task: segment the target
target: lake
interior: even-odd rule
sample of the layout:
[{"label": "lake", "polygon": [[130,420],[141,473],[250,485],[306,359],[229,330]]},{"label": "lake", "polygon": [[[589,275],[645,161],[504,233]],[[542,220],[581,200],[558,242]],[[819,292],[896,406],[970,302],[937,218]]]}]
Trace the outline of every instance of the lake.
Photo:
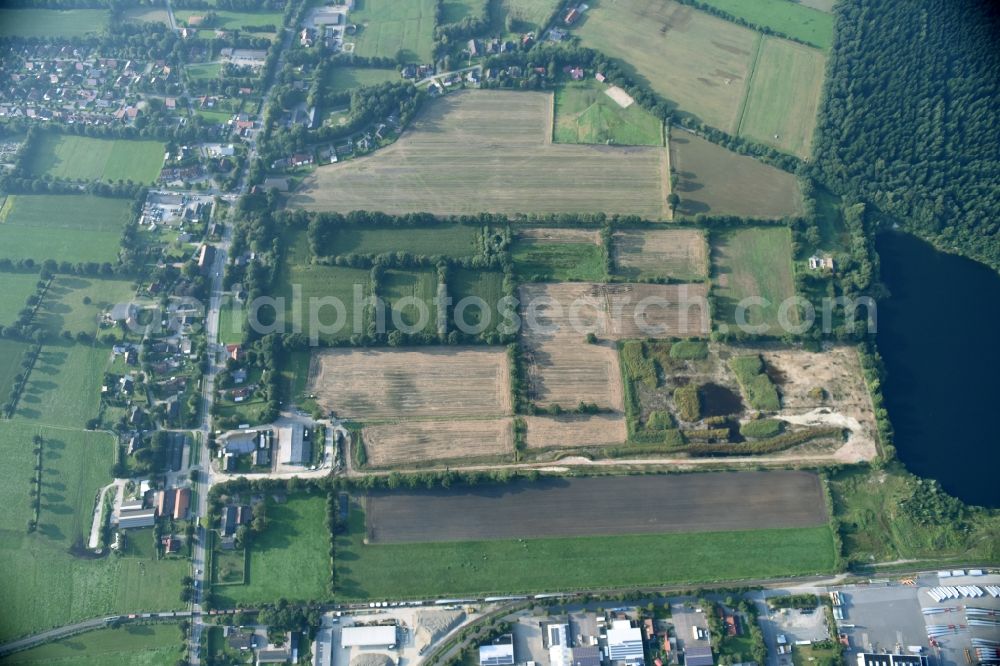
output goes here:
[{"label": "lake", "polygon": [[941,252],[912,235],[894,232],[881,234],[875,242],[881,261],[881,278],[891,291],[889,298],[879,302],[877,342],[888,372],[883,388],[885,403],[896,434],[895,443],[899,459],[916,475],[938,480],[945,490],[970,504],[1000,507],[1000,486],[995,475],[1000,467],[1000,437],[997,418],[1000,413],[1000,276],[984,264]]}]

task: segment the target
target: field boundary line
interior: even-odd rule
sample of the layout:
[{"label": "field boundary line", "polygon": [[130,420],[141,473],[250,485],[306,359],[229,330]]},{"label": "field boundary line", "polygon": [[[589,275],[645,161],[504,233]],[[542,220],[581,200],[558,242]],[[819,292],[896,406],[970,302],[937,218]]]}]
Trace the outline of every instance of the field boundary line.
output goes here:
[{"label": "field boundary line", "polygon": [[758,32],[755,47],[754,55],[750,66],[750,70],[738,114],[736,128],[734,135],[738,137],[742,135],[742,127],[749,99],[752,89],[753,80],[756,73],[758,63],[765,37],[763,34]]}]

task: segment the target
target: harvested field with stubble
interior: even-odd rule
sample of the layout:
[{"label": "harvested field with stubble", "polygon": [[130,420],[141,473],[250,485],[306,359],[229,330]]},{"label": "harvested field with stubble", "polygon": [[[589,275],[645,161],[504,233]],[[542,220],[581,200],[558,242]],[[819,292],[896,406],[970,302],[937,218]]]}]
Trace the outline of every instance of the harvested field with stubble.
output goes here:
[{"label": "harvested field with stubble", "polygon": [[584,447],[623,444],[628,436],[625,419],[620,415],[612,414],[588,415],[530,416],[524,417],[527,427],[525,441],[527,449],[532,450],[567,448],[580,448]]},{"label": "harvested field with stubble", "polygon": [[[717,472],[682,475],[543,479],[533,483],[521,482],[505,485],[371,493],[367,498],[367,528],[369,543],[399,543],[649,534],[821,526],[827,522],[827,511],[819,477],[813,473],[793,471],[764,472]],[[580,507],[592,505],[599,498],[602,510],[587,512],[586,520],[572,520],[571,516],[580,516]]]},{"label": "harvested field with stubble", "polygon": [[338,417],[368,422],[406,418],[440,419],[462,417],[486,418],[505,416],[511,413],[510,379],[507,355],[504,349],[481,347],[425,347],[408,349],[329,349],[315,352],[311,361],[307,392],[316,395],[316,402],[325,411],[333,411]]},{"label": "harvested field with stubble", "polygon": [[[589,331],[599,338],[615,340],[639,338],[692,337],[707,335],[710,330],[707,300],[707,285],[700,283],[663,284],[641,283],[615,283],[605,284],[581,282],[575,283],[529,284],[521,287],[521,303],[525,311],[526,337],[553,336],[564,339],[583,339]],[[553,331],[537,330],[548,328],[558,329]]]},{"label": "harvested field with stubble", "polygon": [[411,465],[433,460],[476,458],[493,458],[513,455],[514,447],[513,424],[510,418],[492,420],[414,421],[365,427],[362,432],[367,464],[373,467],[391,467]]},{"label": "harvested field with stubble", "polygon": [[656,229],[652,230],[628,230],[615,232],[613,239],[613,256],[616,273],[633,279],[662,278],[699,280],[708,276],[708,250],[704,232],[697,229]]},{"label": "harvested field with stubble", "polygon": [[600,211],[658,219],[670,216],[665,202],[669,191],[666,148],[569,145],[551,143],[553,100],[551,93],[499,91],[465,91],[430,102],[399,141],[367,157],[318,168],[291,199],[290,207],[318,211],[348,211],[371,209],[374,201],[382,212],[393,214],[424,211],[442,215],[483,213],[569,213]]}]

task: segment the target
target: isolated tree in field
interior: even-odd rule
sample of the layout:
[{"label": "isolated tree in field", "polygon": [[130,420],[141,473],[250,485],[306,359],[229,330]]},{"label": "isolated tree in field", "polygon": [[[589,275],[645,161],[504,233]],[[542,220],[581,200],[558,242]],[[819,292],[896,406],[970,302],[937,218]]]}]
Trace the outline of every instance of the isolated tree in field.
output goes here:
[{"label": "isolated tree in field", "polygon": [[676,211],[680,203],[680,199],[679,195],[675,192],[671,192],[667,198],[667,202],[670,208],[672,214],[676,214]]}]

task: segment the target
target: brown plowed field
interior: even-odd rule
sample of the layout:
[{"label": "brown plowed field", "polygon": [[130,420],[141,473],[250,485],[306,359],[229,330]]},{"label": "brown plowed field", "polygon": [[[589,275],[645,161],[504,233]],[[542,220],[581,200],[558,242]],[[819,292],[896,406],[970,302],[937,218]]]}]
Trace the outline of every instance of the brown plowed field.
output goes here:
[{"label": "brown plowed field", "polygon": [[508,418],[491,420],[423,421],[411,421],[365,427],[362,432],[368,463],[374,467],[404,466],[429,460],[479,458],[512,454],[514,446],[512,420]]},{"label": "brown plowed field", "polygon": [[682,475],[564,479],[547,479],[534,483],[398,492],[380,491],[367,497],[368,538],[373,543],[390,543],[640,534],[678,532],[697,532],[819,526],[828,520],[819,477],[813,473],[792,471],[767,472],[720,472]]},{"label": "brown plowed field", "polygon": [[504,349],[478,347],[424,347],[405,349],[332,349],[315,352],[311,362],[307,392],[315,395],[321,409],[331,411],[340,418],[370,421],[383,419],[465,417],[487,418],[507,415],[511,413],[508,359]]}]

